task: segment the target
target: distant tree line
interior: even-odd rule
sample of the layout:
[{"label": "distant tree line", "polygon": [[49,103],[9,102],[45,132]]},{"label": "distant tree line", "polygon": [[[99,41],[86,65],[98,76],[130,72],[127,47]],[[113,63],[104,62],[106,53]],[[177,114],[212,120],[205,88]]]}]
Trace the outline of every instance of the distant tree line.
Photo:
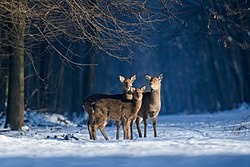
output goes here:
[{"label": "distant tree line", "polygon": [[98,59],[97,76],[103,75],[102,71],[108,69],[113,72],[105,73],[105,81],[100,77],[96,77],[96,91],[101,92],[103,88],[107,87],[114,92],[119,89],[121,85],[117,84],[110,85],[110,80],[121,73],[128,76],[132,73],[137,73],[137,79],[134,84],[137,85],[148,84],[144,78],[144,74],[157,75],[162,72],[165,76],[162,82],[162,107],[161,114],[189,113],[189,114],[209,112],[232,109],[245,102],[250,103],[250,57],[249,46],[250,42],[249,29],[249,5],[248,1],[198,1],[192,0],[178,1],[178,5],[171,8],[172,10],[167,9],[168,5],[164,5],[167,1],[162,0],[160,4],[167,8],[161,12],[170,12],[171,17],[168,17],[169,20],[160,23],[157,27],[158,33],[151,37],[151,41],[156,45],[153,49],[149,48],[145,48],[141,51],[137,51],[137,57],[129,64],[120,63],[109,58]]},{"label": "distant tree line", "polygon": [[214,112],[220,110],[225,110],[235,108],[241,103],[246,102],[250,102],[250,47],[249,20],[250,16],[249,7],[249,3],[247,0],[223,1],[217,1],[213,0],[207,1],[201,1],[188,0],[182,1],[182,5],[178,10],[179,15],[177,15],[179,20],[182,24],[165,23],[161,25],[159,39],[159,49],[155,54],[161,55],[166,54],[164,58],[159,57],[160,67],[166,66],[165,72],[168,77],[167,86],[165,88],[166,112],[170,113],[183,112],[187,113]]}]

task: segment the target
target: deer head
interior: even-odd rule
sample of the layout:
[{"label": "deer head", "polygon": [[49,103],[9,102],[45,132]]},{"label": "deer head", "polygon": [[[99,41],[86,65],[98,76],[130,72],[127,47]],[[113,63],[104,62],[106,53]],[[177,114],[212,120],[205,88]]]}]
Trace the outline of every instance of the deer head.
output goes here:
[{"label": "deer head", "polygon": [[126,91],[130,91],[132,87],[133,82],[136,80],[136,75],[134,75],[130,78],[124,78],[124,77],[120,75],[119,78],[120,82],[122,82],[124,87],[125,92]]},{"label": "deer head", "polygon": [[142,100],[143,96],[144,91],[145,93],[146,87],[147,86],[143,86],[140,88],[132,88],[133,94],[133,98],[136,100]]},{"label": "deer head", "polygon": [[163,78],[163,74],[161,74],[157,77],[152,77],[148,75],[145,75],[145,77],[148,81],[149,80],[150,83],[149,83],[151,90],[158,90],[159,89],[161,85],[161,81]]}]

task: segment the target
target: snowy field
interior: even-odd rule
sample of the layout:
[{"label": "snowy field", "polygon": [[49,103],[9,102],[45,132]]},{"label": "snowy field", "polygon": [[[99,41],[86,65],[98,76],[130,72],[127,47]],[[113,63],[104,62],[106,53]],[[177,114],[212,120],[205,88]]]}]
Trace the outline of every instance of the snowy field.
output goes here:
[{"label": "snowy field", "polygon": [[[152,124],[149,124],[148,138],[138,138],[136,129],[134,129],[135,140],[115,140],[116,126],[107,126],[106,131],[110,139],[109,141],[105,141],[101,134],[98,132],[98,141],[90,141],[86,126],[80,127],[75,124],[68,121],[62,116],[58,115],[38,114],[32,112],[26,115],[28,130],[17,132],[4,131],[0,132],[0,167],[53,167],[57,166],[64,167],[78,167],[89,166],[93,167],[102,166],[130,166],[143,167],[147,166],[162,167],[224,167],[248,167],[250,163],[250,106],[244,105],[235,110],[220,112],[215,114],[193,115],[181,115],[159,116],[157,127],[159,137],[153,138]],[[120,136],[123,136],[122,129]]]}]

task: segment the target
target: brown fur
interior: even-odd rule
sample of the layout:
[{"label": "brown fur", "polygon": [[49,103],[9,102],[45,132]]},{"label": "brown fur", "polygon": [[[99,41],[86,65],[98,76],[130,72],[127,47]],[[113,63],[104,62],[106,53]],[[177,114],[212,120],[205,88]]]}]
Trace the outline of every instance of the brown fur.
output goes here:
[{"label": "brown fur", "polygon": [[[161,80],[163,79],[163,75],[161,74],[157,77],[151,77],[147,75],[144,77],[150,81],[150,85],[151,91],[149,92],[144,93],[142,103],[141,109],[139,110],[138,115],[136,120],[137,128],[139,135],[139,137],[142,137],[141,129],[140,128],[140,124],[143,118],[144,124],[144,137],[148,136],[147,135],[146,132],[147,134],[148,117],[151,117],[154,131],[154,137],[157,137],[156,127],[156,123],[161,107],[161,94],[160,96],[161,88]],[[132,129],[131,132],[132,134]]]},{"label": "brown fur", "polygon": [[146,88],[144,85],[143,87],[134,89],[133,98],[134,99],[125,101],[118,99],[101,99],[96,102],[94,108],[95,106],[95,111],[93,115],[92,128],[93,126],[93,137],[95,141],[96,139],[96,131],[98,127],[106,140],[108,140],[108,138],[106,134],[104,129],[107,122],[110,119],[118,121],[122,121],[123,128],[124,132],[124,139],[130,139],[130,125],[135,119],[140,108],[142,104],[143,92],[144,92]]},{"label": "brown fur", "polygon": [[[93,138],[92,131],[91,122],[93,119],[93,107],[92,107],[95,103],[97,101],[100,99],[104,99],[108,98],[113,99],[127,100],[131,100],[133,96],[131,90],[133,82],[136,80],[136,75],[134,75],[130,78],[124,78],[123,76],[119,76],[120,83],[121,82],[122,82],[124,90],[124,93],[122,94],[111,95],[101,94],[94,94],[84,99],[83,106],[84,110],[88,113],[88,128],[89,134],[91,141]],[[119,139],[119,132],[120,126],[120,122],[121,121],[117,122],[117,139]]]}]

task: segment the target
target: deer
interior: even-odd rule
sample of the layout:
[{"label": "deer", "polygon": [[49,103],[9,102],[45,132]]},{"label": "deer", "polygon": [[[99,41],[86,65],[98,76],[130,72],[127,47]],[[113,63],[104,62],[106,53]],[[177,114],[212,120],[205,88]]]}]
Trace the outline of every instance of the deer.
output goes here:
[{"label": "deer", "polygon": [[[84,99],[83,104],[84,111],[88,114],[88,130],[90,138],[90,140],[93,140],[92,130],[93,132],[93,130],[91,126],[92,118],[94,112],[92,107],[95,103],[97,101],[100,99],[110,98],[112,99],[131,100],[132,100],[133,96],[132,89],[132,85],[133,83],[136,79],[136,75],[131,76],[130,78],[126,78],[120,75],[119,74],[119,79],[120,81],[123,85],[123,94],[110,95],[104,94],[94,94]],[[119,137],[120,122],[120,120],[116,122],[117,126],[117,133],[116,138],[118,141]]]},{"label": "deer", "polygon": [[143,94],[146,90],[146,86],[142,86],[141,88],[136,88],[132,89],[133,91],[133,96],[132,100],[128,100],[124,101],[120,99],[115,99],[107,98],[98,100],[94,105],[94,109],[95,111],[92,118],[93,138],[95,140],[97,139],[96,135],[97,127],[100,130],[106,141],[107,139],[108,141],[108,136],[106,135],[105,128],[106,125],[108,120],[122,121],[123,130],[124,134],[124,139],[131,139],[130,134],[130,126],[131,122],[134,122],[140,109],[142,104]]},{"label": "deer", "polygon": [[[157,77],[152,77],[148,75],[145,75],[145,77],[149,82],[150,87],[151,91],[149,92],[145,92],[143,96],[142,105],[137,115],[136,122],[138,133],[140,138],[142,137],[142,133],[141,131],[140,124],[143,118],[144,124],[144,137],[147,137],[147,133],[148,117],[151,117],[153,126],[154,133],[154,137],[157,137],[156,124],[157,119],[161,108],[161,94],[160,96],[161,90],[161,82],[163,78],[163,74],[161,74]],[[130,125],[131,131],[131,137],[133,137],[133,131],[132,133],[133,124]]]}]

